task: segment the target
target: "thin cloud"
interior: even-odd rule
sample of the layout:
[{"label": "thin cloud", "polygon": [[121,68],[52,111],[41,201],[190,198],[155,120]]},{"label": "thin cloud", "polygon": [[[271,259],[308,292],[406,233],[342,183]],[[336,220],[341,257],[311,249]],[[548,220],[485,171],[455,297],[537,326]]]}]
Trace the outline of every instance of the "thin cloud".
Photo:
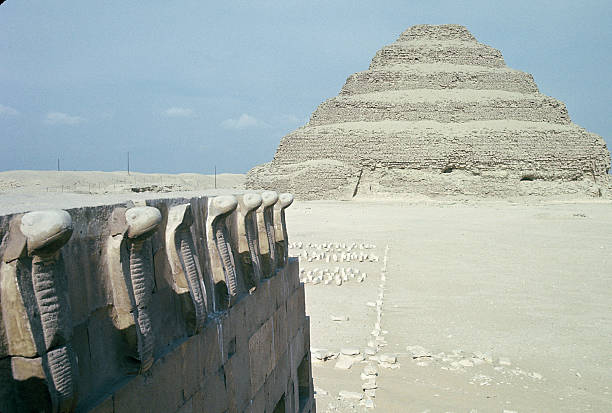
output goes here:
[{"label": "thin cloud", "polygon": [[8,117],[11,116],[15,116],[19,115],[19,112],[15,109],[11,107],[3,105],[0,104],[0,116],[4,116]]},{"label": "thin cloud", "polygon": [[51,112],[46,115],[44,119],[44,123],[51,125],[75,125],[84,122],[85,120],[84,118],[77,116],[73,116],[65,113],[59,112]]},{"label": "thin cloud", "polygon": [[190,117],[194,115],[194,111],[192,109],[179,107],[172,107],[163,111],[163,115],[167,117]]},{"label": "thin cloud", "polygon": [[253,128],[263,127],[267,127],[268,124],[250,115],[243,113],[238,119],[232,118],[226,119],[221,122],[221,126],[226,129],[241,130]]}]

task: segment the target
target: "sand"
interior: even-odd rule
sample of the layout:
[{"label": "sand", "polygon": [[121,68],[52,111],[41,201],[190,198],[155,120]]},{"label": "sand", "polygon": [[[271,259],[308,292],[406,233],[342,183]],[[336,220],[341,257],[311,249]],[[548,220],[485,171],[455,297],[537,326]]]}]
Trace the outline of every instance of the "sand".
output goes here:
[{"label": "sand", "polygon": [[[611,412],[612,311],[611,206],[610,202],[558,203],[461,202],[331,201],[297,202],[286,212],[293,255],[308,251],[312,261],[302,257],[303,278],[314,268],[350,267],[369,274],[362,283],[350,278],[339,287],[333,279],[328,285],[306,283],[307,312],[311,318],[311,348],[328,350],[332,357],[343,348],[362,351],[375,339],[377,303],[382,290],[379,354],[397,355],[397,363],[379,367],[377,361],[356,361],[348,371],[336,367],[346,367],[347,356],[317,362],[321,352],[313,352],[313,372],[318,411],[441,412]],[[352,252],[373,254],[380,260],[372,262],[329,262],[315,258],[325,250],[315,248],[329,241],[357,245]],[[362,384],[374,381],[359,377],[367,364],[378,368],[372,409],[366,407]],[[380,280],[385,254],[387,258],[386,275]],[[358,249],[361,243],[376,245],[373,249]],[[302,248],[295,248],[295,242],[303,242]]]},{"label": "sand", "polygon": [[[18,192],[27,193],[49,192],[54,193],[105,194],[128,192],[159,192],[190,191],[215,188],[215,177],[211,175],[206,175],[190,173],[180,174],[149,174],[134,172],[129,174],[125,171],[108,172],[92,171],[46,171],[18,170],[0,172],[0,193]],[[245,174],[224,174],[216,175],[216,188],[242,188],[245,180]]]}]

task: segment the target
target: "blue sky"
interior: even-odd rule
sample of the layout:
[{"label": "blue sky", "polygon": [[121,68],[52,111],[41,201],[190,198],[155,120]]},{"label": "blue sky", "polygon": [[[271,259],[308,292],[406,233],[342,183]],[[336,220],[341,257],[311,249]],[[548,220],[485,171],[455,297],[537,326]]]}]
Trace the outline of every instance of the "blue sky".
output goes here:
[{"label": "blue sky", "polygon": [[141,172],[185,172],[212,173],[215,164],[219,172],[245,172],[254,165],[271,160],[281,136],[304,124],[319,103],[337,94],[349,74],[366,69],[375,52],[413,24],[465,24],[478,40],[501,50],[509,67],[532,73],[541,92],[564,101],[574,122],[611,142],[612,2],[606,1],[354,1],[159,1],[7,0],[0,9],[0,169],[55,169],[58,155],[64,170],[125,170],[126,153],[131,151],[132,167]]}]

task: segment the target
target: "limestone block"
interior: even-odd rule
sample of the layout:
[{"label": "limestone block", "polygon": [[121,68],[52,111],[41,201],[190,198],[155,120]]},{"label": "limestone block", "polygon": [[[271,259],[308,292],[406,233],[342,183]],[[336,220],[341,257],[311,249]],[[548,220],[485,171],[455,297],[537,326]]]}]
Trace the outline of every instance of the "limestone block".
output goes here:
[{"label": "limestone block", "polygon": [[223,362],[223,358],[221,345],[222,341],[222,333],[214,322],[211,322],[201,333],[194,337],[199,341],[198,348],[201,349],[199,354],[200,360],[200,367],[204,376],[204,381],[208,380],[217,373],[222,366]]},{"label": "limestone block", "polygon": [[200,391],[193,396],[193,409],[194,413],[223,413],[227,411],[229,407],[227,392],[225,384],[224,373],[222,370],[214,372],[202,386],[204,390]]},{"label": "limestone block", "polygon": [[275,358],[277,359],[283,354],[287,352],[288,348],[288,329],[287,310],[285,304],[278,307],[273,316],[274,328],[274,346]]},{"label": "limestone block", "polygon": [[253,397],[266,380],[275,365],[274,352],[274,328],[273,319],[270,318],[253,334],[249,340],[250,367],[251,397]]},{"label": "limestone block", "polygon": [[251,391],[250,375],[247,373],[249,368],[250,360],[250,356],[247,350],[242,352],[238,352],[225,363],[223,368],[225,373],[227,394],[228,394],[228,403],[231,411],[235,411],[242,412],[249,403]]}]

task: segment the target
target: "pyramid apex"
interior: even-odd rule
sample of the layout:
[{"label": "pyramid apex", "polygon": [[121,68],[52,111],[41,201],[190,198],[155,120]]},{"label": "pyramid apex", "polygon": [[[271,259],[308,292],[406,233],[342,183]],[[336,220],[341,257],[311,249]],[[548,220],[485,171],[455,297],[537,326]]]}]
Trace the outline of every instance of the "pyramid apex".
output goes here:
[{"label": "pyramid apex", "polygon": [[401,34],[398,41],[432,40],[449,40],[472,41],[476,41],[476,39],[465,26],[454,24],[435,25],[425,24],[415,25],[410,27]]}]

